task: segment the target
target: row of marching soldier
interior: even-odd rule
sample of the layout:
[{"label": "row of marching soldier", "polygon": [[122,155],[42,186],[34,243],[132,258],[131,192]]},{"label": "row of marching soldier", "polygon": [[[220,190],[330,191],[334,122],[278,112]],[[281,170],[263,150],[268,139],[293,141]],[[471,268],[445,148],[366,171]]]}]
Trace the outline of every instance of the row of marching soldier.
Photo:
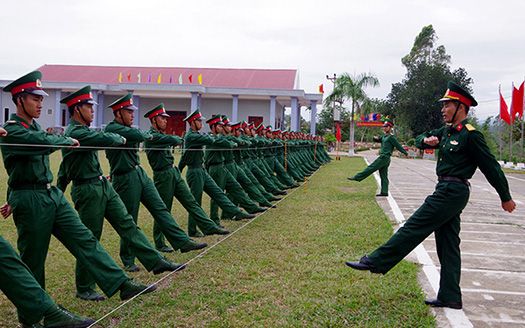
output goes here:
[{"label": "row of marching soldier", "polygon": [[[60,100],[68,107],[71,120],[63,136],[47,134],[35,120],[41,115],[43,99],[47,94],[42,88],[40,71],[34,71],[10,83],[3,90],[11,93],[17,110],[0,130],[4,165],[9,176],[7,203],[0,208],[1,214],[6,217],[12,214],[18,233],[17,246],[21,256],[0,236],[0,288],[16,307],[22,327],[87,327],[95,321],[72,313],[54,302],[45,290],[45,263],[51,236],[55,236],[76,258],[76,297],[89,301],[101,301],[119,292],[123,301],[156,290],[156,286],[134,282],[126,273],[141,270],[135,263],[136,257],[146,270],[154,274],[182,270],[186,266],[168,261],[160,252],[187,252],[204,248],[208,245],[190,238],[213,234],[224,235],[230,233],[221,223],[221,219],[252,219],[258,213],[276,206],[271,203],[287,193],[285,189],[294,188],[323,164],[330,160],[321,139],[300,133],[281,131],[242,122],[231,124],[225,116],[216,115],[208,120],[212,133],[207,136],[199,133],[204,119],[197,109],[185,119],[190,128],[184,139],[166,134],[167,114],[162,104],[145,114],[151,123],[151,130],[143,131],[131,126],[137,109],[129,93],[110,105],[114,118],[102,132],[89,129],[94,117],[94,102],[89,85]],[[125,269],[120,267],[99,243],[105,217],[121,238],[120,257]],[[140,203],[144,205],[154,219],[154,247],[137,225]],[[188,212],[188,233],[181,229],[171,213],[173,198],[177,199]],[[49,154],[62,149],[62,159],[55,188],[49,162]],[[145,148],[153,173],[153,181],[142,168],[139,158],[139,147],[142,143]],[[103,174],[98,157],[99,149],[104,149],[110,165],[109,178]],[[212,197],[210,216],[200,207],[203,191]],[[178,167],[174,165],[172,148],[183,143],[183,153]],[[74,209],[62,194],[70,183]],[[187,166],[186,182],[180,175]],[[102,291],[104,296],[96,290],[96,284]],[[219,217],[218,207],[223,210]]]}]

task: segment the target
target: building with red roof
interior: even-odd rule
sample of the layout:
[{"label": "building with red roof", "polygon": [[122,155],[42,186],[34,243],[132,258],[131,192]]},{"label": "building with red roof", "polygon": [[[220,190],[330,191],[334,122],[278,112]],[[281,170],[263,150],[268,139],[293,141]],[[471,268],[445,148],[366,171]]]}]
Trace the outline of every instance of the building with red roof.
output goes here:
[{"label": "building with red roof", "polygon": [[[86,85],[91,85],[94,97],[97,102],[93,127],[103,127],[113,119],[113,112],[106,107],[115,100],[128,92],[132,92],[134,104],[139,107],[140,113],[135,116],[135,125],[143,129],[149,128],[149,121],[142,115],[163,101],[169,115],[168,132],[179,135],[185,132],[186,126],[182,119],[198,107],[205,117],[220,113],[228,116],[232,122],[243,120],[284,128],[284,108],[291,108],[291,130],[299,130],[300,114],[301,106],[311,106],[311,129],[315,132],[316,105],[322,103],[322,94],[309,94],[298,88],[298,71],[293,69],[239,69],[215,68],[151,67],[56,65],[45,65],[37,69],[43,73],[42,85],[49,95],[44,101],[44,109],[38,121],[43,128],[52,127],[63,127],[68,124],[69,119],[67,109],[59,100],[76,90]],[[1,91],[0,100],[4,122],[16,109],[9,94]],[[12,81],[0,80],[0,89]]]}]

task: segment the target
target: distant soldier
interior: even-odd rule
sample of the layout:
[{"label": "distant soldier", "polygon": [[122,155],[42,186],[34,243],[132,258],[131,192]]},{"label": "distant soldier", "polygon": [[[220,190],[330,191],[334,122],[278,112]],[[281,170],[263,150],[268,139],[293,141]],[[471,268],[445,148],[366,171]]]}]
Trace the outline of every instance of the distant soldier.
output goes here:
[{"label": "distant soldier", "polygon": [[416,138],[417,147],[423,149],[431,148],[439,150],[436,170],[438,181],[434,193],[426,198],[424,203],[386,243],[367,256],[362,257],[359,262],[345,262],[350,268],[385,274],[390,270],[434,231],[438,258],[441,264],[439,289],[437,299],[425,300],[426,305],[462,309],[462,299],[460,285],[461,266],[460,245],[460,215],[468,202],[470,190],[469,180],[478,167],[499,195],[503,211],[512,212],[516,206],[510,194],[508,183],[499,165],[489,149],[482,134],[469,124],[467,119],[469,108],[477,105],[476,100],[465,90],[453,82],[449,82],[447,91],[441,100],[442,104],[441,112],[446,126],[424,133]]},{"label": "distant soldier", "polygon": [[[70,122],[65,132],[65,136],[77,139],[84,147],[88,145],[89,149],[62,149],[62,162],[60,166],[57,185],[64,192],[70,180],[73,182],[71,194],[76,209],[84,225],[90,229],[98,240],[100,240],[105,216],[122,239],[126,240],[143,265],[155,274],[159,274],[166,271],[181,270],[183,266],[172,263],[166,260],[155,250],[141,230],[137,226],[110,182],[103,176],[98,157],[98,147],[123,146],[127,139],[117,134],[91,130],[89,126],[93,120],[93,107],[97,103],[92,99],[91,86],[87,86],[62,99],[61,102],[67,105],[71,118]],[[77,297],[86,300],[95,301],[104,300],[103,296],[98,294],[94,289],[95,281],[81,262],[77,261],[76,276]]]},{"label": "distant soldier", "polygon": [[[232,203],[224,193],[217,185],[204,168],[203,164],[204,160],[204,146],[212,145],[216,142],[214,138],[208,135],[204,135],[199,133],[202,128],[202,113],[197,109],[183,120],[188,123],[190,128],[186,133],[184,137],[184,150],[178,167],[181,172],[187,166],[186,180],[195,199],[200,205],[202,202],[202,193],[205,192],[221,207],[226,216],[236,219],[247,219],[254,218],[255,215],[246,213]],[[196,219],[190,214],[188,220],[188,232],[190,236],[199,235],[196,225]],[[221,222],[214,221],[218,224]]]},{"label": "distant soldier", "polygon": [[388,170],[391,160],[392,153],[395,148],[406,156],[408,155],[407,151],[401,146],[395,137],[391,132],[394,125],[391,121],[385,120],[383,127],[384,136],[380,137],[374,137],[374,141],[381,142],[380,154],[378,158],[362,171],[353,176],[348,178],[348,180],[361,181],[378,170],[381,180],[381,192],[375,196],[388,196],[388,188],[389,184],[388,175]]},{"label": "distant soldier", "polygon": [[[86,268],[106,295],[110,297],[120,290],[120,299],[128,299],[141,292],[150,292],[156,289],[156,285],[146,286],[132,282],[102,247],[89,229],[83,225],[77,213],[66,200],[61,190],[51,185],[53,178],[49,166],[49,154],[58,149],[57,146],[78,147],[80,143],[75,139],[69,137],[47,134],[34,119],[41,116],[43,97],[48,95],[42,89],[40,80],[42,75],[38,70],[16,80],[5,87],[4,91],[11,92],[13,100],[17,108],[16,112],[5,125],[8,135],[2,139],[3,144],[1,148],[5,167],[9,176],[7,213],[12,211],[18,234],[18,247],[23,261],[29,268],[41,286],[45,289],[45,262],[48,251],[51,235],[55,236]],[[32,147],[28,145],[39,145],[39,147]],[[25,143],[29,146],[20,146]]]},{"label": "distant soldier", "polygon": [[[138,151],[139,144],[153,138],[151,134],[132,127],[134,112],[138,108],[133,105],[132,94],[127,94],[108,106],[112,109],[115,119],[106,126],[105,131],[118,134],[126,138],[126,149],[106,149],[106,156],[110,162],[112,182],[113,186],[136,223],[141,202],[151,214],[163,233],[175,250],[183,252],[201,249],[208,245],[204,243],[198,243],[190,239],[178,225],[160,196],[153,182],[141,166]],[[139,270],[134,261],[135,255],[127,240],[121,239],[120,256],[128,271],[134,272]]]},{"label": "distant soldier", "polygon": [[[166,112],[162,103],[143,115],[151,121],[151,127],[149,131],[153,137],[145,142],[145,146],[148,159],[154,173],[154,182],[160,196],[166,205],[169,211],[171,212],[174,196],[192,216],[195,220],[198,227],[205,235],[217,234],[222,235],[228,234],[229,231],[219,226],[207,216],[207,215],[191,193],[187,184],[182,178],[181,173],[178,168],[174,165],[174,159],[172,152],[172,147],[182,144],[183,141],[181,137],[166,134],[167,120],[169,116]],[[160,227],[155,222],[154,227],[154,238],[157,249],[166,252],[172,250],[165,243]]]}]

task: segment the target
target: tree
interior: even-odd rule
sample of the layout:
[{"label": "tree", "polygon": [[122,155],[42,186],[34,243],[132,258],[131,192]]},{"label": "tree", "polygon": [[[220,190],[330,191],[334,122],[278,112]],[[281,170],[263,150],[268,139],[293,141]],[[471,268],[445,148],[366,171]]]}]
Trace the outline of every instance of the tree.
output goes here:
[{"label": "tree", "polygon": [[378,79],[370,73],[364,73],[357,75],[351,75],[347,73],[344,73],[335,80],[335,87],[331,94],[325,99],[325,104],[339,100],[345,101],[350,100],[351,101],[350,122],[350,143],[349,154],[354,155],[354,114],[359,105],[366,99],[368,98],[364,90],[366,87],[371,86],[375,87],[379,85]]},{"label": "tree", "polygon": [[409,129],[412,136],[418,135],[425,131],[437,128],[443,124],[440,109],[440,105],[436,100],[442,97],[446,90],[447,81],[453,80],[471,93],[472,80],[462,67],[451,72],[450,65],[451,56],[447,55],[444,45],[436,46],[437,37],[432,25],[424,27],[415,40],[411,52],[401,59],[402,64],[406,67],[407,72],[402,82],[393,84],[391,91],[387,98],[388,106],[391,113],[396,116],[398,124],[405,126]]}]

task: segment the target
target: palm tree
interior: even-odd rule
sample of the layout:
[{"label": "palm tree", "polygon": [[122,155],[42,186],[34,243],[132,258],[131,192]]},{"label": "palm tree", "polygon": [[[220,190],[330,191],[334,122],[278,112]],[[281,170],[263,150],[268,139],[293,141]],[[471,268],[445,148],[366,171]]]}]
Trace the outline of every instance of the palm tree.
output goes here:
[{"label": "palm tree", "polygon": [[331,94],[326,98],[325,103],[328,104],[339,99],[348,100],[352,100],[352,108],[350,118],[350,138],[349,155],[353,156],[355,154],[354,149],[354,131],[355,127],[354,116],[355,111],[360,102],[362,102],[368,98],[363,88],[370,86],[374,87],[379,86],[379,80],[372,73],[362,73],[358,75],[351,75],[347,73],[344,73],[335,80],[335,87]]}]

